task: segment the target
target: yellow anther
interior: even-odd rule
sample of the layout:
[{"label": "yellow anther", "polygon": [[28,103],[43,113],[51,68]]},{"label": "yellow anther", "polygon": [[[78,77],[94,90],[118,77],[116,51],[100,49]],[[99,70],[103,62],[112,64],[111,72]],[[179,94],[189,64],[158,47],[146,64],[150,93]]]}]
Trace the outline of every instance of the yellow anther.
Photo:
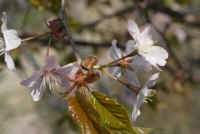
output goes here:
[{"label": "yellow anther", "polygon": [[149,102],[147,101],[151,101],[151,102],[154,100],[150,99],[150,98],[154,96],[156,92],[156,90],[151,90],[153,91],[148,92],[147,96],[144,98],[144,102],[147,103]]}]

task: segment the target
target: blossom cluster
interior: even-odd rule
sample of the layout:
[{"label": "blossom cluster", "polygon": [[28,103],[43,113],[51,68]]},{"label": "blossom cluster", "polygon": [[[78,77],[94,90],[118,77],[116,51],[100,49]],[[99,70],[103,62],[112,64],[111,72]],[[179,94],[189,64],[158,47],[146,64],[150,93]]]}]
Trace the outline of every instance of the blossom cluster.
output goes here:
[{"label": "blossom cluster", "polygon": [[[148,80],[142,87],[142,88],[136,88],[138,87],[140,86],[140,83],[136,76],[135,72],[150,72],[153,68],[150,66],[154,66],[157,70],[161,71],[162,70],[158,67],[160,66],[164,66],[166,63],[166,59],[168,58],[168,54],[166,50],[158,46],[154,46],[154,45],[156,41],[153,41],[152,37],[153,33],[152,28],[151,26],[147,27],[143,32],[140,32],[138,27],[134,20],[129,20],[128,23],[128,30],[134,40],[131,40],[127,41],[125,51],[123,54],[120,49],[116,47],[117,40],[112,40],[112,45],[110,49],[110,57],[114,60],[122,59],[117,62],[113,63],[117,66],[111,67],[109,69],[110,74],[118,78],[122,75],[129,81],[129,84],[127,84],[125,88],[129,88],[129,89],[133,88],[130,85],[137,87],[131,90],[134,90],[134,105],[132,115],[133,120],[135,121],[138,116],[140,115],[140,112],[139,107],[143,104],[141,103],[146,102],[155,94],[155,90],[148,89],[154,85],[159,75],[159,73],[157,73],[151,76]],[[138,54],[134,55],[134,51],[136,51],[136,49]]]},{"label": "blossom cluster", "polygon": [[[49,56],[48,52],[44,64],[38,72],[35,72],[26,79],[22,80],[20,84],[29,88],[31,93],[32,99],[34,101],[39,101],[47,88],[49,88],[53,93],[57,93],[63,95],[60,100],[64,99],[73,89],[80,90],[84,93],[85,88],[90,89],[87,85],[94,82],[98,80],[100,76],[98,72],[93,71],[93,69],[98,69],[104,73],[109,74],[109,82],[117,81],[123,84],[125,88],[132,90],[134,93],[134,105],[132,115],[134,122],[140,114],[139,108],[143,102],[147,102],[155,93],[155,90],[150,89],[155,83],[160,73],[153,74],[142,87],[137,77],[136,72],[149,72],[152,70],[152,66],[156,68],[158,71],[162,71],[159,66],[164,66],[168,57],[168,54],[166,50],[158,46],[155,46],[156,41],[152,40],[152,35],[153,35],[151,26],[147,27],[143,32],[140,32],[138,26],[133,20],[128,20],[128,30],[134,40],[127,41],[126,46],[124,53],[117,47],[117,40],[113,39],[109,52],[110,52],[110,56],[113,60],[112,62],[104,65],[96,66],[98,60],[96,57],[90,56],[81,62],[78,60],[61,67],[58,62],[55,56]],[[7,21],[7,17],[5,12],[3,12],[2,23],[3,21],[1,29],[4,38],[0,38],[0,55],[5,54],[5,60],[8,68],[13,71],[16,71],[14,62],[11,55],[9,51],[15,49],[21,44],[22,40],[18,36],[17,31],[12,29],[7,30],[6,25]],[[50,22],[50,26],[46,27],[50,28],[52,37],[57,38],[60,42],[65,40],[61,33],[63,30],[62,19],[56,19]],[[54,90],[60,85],[67,91],[61,93]],[[127,81],[127,83],[120,80],[120,76],[124,76]],[[104,68],[108,68],[108,72],[105,71]],[[70,82],[74,83],[70,88]],[[87,73],[84,73],[83,70],[86,70]]]}]

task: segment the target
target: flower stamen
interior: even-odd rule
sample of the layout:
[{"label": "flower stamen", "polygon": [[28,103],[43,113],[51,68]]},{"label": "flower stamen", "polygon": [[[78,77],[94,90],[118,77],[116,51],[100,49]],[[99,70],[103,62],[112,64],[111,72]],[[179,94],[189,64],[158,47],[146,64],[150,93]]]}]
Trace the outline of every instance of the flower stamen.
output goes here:
[{"label": "flower stamen", "polygon": [[44,70],[45,74],[43,76],[43,80],[41,85],[40,88],[41,89],[46,87],[46,83],[47,85],[48,83],[50,90],[55,90],[54,86],[55,84],[58,89],[58,84],[60,84],[61,86],[62,82],[61,79],[56,73],[52,72],[54,70],[48,71]]},{"label": "flower stamen", "polygon": [[154,96],[156,94],[156,90],[150,90],[152,91],[148,92],[147,96],[144,98],[144,102],[147,103],[149,102],[147,101],[151,101],[151,102],[154,100],[150,99],[150,98]]},{"label": "flower stamen", "polygon": [[5,51],[5,46],[4,41],[1,37],[0,39],[0,57]]}]

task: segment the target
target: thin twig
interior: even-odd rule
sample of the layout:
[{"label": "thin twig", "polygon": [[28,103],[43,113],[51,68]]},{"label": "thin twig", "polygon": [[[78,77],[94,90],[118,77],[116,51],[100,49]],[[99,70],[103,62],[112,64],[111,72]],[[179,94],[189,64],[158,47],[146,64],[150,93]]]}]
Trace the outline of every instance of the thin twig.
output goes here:
[{"label": "thin twig", "polygon": [[49,40],[49,41],[46,53],[46,58],[50,57],[49,56],[49,50],[52,39],[52,35]]},{"label": "thin twig", "polygon": [[134,8],[133,5],[131,6],[121,10],[109,15],[105,15],[101,18],[100,19],[88,24],[82,26],[85,27],[93,27],[101,22],[107,20],[105,19],[109,19],[116,16],[121,16],[125,14],[125,13],[129,13],[129,12],[133,11]]},{"label": "thin twig", "polygon": [[71,35],[71,33],[67,25],[66,16],[66,12],[65,8],[66,10],[65,4],[65,0],[62,0],[62,18],[63,24],[67,33],[69,40],[73,50],[75,56],[78,63],[81,63],[81,59],[76,48],[75,44]]},{"label": "thin twig", "polygon": [[38,35],[36,36],[23,39],[20,41],[22,42],[34,39],[36,39],[36,38],[48,35],[52,34],[51,33],[50,31],[49,33],[41,34],[43,35]]}]

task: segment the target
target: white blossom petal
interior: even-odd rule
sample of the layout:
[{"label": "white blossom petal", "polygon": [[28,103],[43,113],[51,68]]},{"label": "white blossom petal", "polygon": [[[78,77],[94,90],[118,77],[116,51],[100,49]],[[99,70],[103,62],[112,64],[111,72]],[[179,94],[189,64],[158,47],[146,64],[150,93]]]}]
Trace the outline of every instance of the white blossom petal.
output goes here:
[{"label": "white blossom petal", "polygon": [[165,58],[166,59],[168,58],[168,54],[166,50],[158,46],[152,46],[156,43],[152,40],[152,35],[153,35],[152,31],[152,27],[150,26],[146,28],[145,29],[140,35],[140,33],[138,28],[134,21],[133,22],[132,20],[128,22],[128,29],[130,33],[133,37],[135,39],[138,52],[139,55],[141,56],[157,69],[160,71],[163,71],[157,66],[163,66],[167,63],[166,62]]},{"label": "white blossom petal", "polygon": [[3,21],[1,29],[3,31],[7,30],[6,26],[7,24],[7,17],[6,12],[3,12],[2,14],[3,18],[2,16],[2,23]]},{"label": "white blossom petal", "polygon": [[144,54],[140,56],[144,56],[142,57],[146,60],[157,69],[157,70],[162,71],[157,65],[157,61],[155,57],[154,57],[150,54]]},{"label": "white blossom petal", "polygon": [[140,32],[138,27],[136,23],[134,22],[136,21],[130,20],[128,22],[128,30],[131,35],[135,40],[139,34],[140,36]]},{"label": "white blossom petal", "polygon": [[136,55],[135,57],[134,55],[134,60],[129,64],[134,70],[136,72],[150,72],[152,69],[152,67],[151,67],[149,62],[144,59],[143,57]]},{"label": "white blossom petal", "polygon": [[112,45],[109,51],[110,55],[110,57],[114,60],[120,59],[121,57],[121,50],[120,49],[116,47],[117,40],[113,40],[112,43]]},{"label": "white blossom petal", "polygon": [[141,44],[152,44],[153,42],[152,38],[151,40],[153,33],[152,26],[147,26],[149,27],[146,27],[144,31],[140,34],[141,35],[137,37],[139,38]]},{"label": "white blossom petal", "polygon": [[134,105],[132,115],[133,120],[135,121],[138,116],[140,115],[140,111],[139,108],[144,102],[145,97],[147,96],[148,92],[153,91],[147,88],[148,87],[143,87],[140,91],[138,95],[136,96]]},{"label": "white blossom petal", "polygon": [[5,61],[7,65],[8,68],[14,72],[15,71],[16,71],[15,65],[11,55],[10,55],[9,51],[5,51]]},{"label": "white blossom petal", "polygon": [[125,55],[127,55],[135,51],[137,48],[136,42],[133,40],[128,40],[126,44]]},{"label": "white blossom petal", "polygon": [[133,86],[139,87],[140,86],[140,82],[139,82],[135,73],[136,72],[130,71],[127,69],[126,69],[123,75]]},{"label": "white blossom petal", "polygon": [[157,64],[161,66],[164,66],[166,63],[165,59],[169,58],[168,57],[168,54],[166,50],[158,46],[153,46],[153,48],[151,48],[155,51],[152,51],[151,55],[156,58]]},{"label": "white blossom petal", "polygon": [[154,90],[148,89],[148,88],[153,86],[155,83],[159,75],[159,73],[155,73],[157,74],[152,75],[144,85],[139,92],[140,93],[136,96],[134,105],[132,113],[132,117],[135,122],[136,118],[140,115],[140,112],[139,107],[145,102],[145,98],[147,97],[149,93],[153,91]]},{"label": "white blossom petal", "polygon": [[152,75],[144,85],[143,87],[146,87],[144,86],[148,87],[152,87],[155,83],[159,75],[159,73],[155,73],[157,74]]},{"label": "white blossom petal", "polygon": [[6,46],[5,50],[8,51],[9,51],[18,47],[21,43],[21,39],[18,37],[17,32],[16,30],[11,29],[9,30],[5,30],[3,33]]}]

